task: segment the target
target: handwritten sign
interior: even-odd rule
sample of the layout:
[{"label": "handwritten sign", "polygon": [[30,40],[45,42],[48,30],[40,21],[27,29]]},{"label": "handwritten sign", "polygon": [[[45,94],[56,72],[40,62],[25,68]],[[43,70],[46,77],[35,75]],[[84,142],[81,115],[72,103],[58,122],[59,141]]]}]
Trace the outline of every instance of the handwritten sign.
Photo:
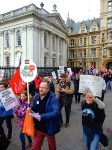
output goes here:
[{"label": "handwritten sign", "polygon": [[53,79],[56,79],[57,77],[55,71],[53,71],[52,74]]},{"label": "handwritten sign", "polygon": [[0,81],[2,81],[4,74],[4,70],[0,70]]},{"label": "handwritten sign", "polygon": [[25,60],[22,64],[20,68],[20,75],[23,81],[25,82],[29,82],[33,81],[37,74],[37,68],[34,62],[30,60]]},{"label": "handwritten sign", "polygon": [[89,75],[80,75],[79,90],[80,93],[85,93],[87,89],[90,89],[94,96],[98,96],[101,97],[103,85],[103,79],[100,77]]},{"label": "handwritten sign", "polygon": [[63,70],[64,72],[64,66],[59,66],[59,70]]},{"label": "handwritten sign", "polygon": [[61,75],[63,72],[64,74],[64,70],[57,70],[58,76],[59,80]]},{"label": "handwritten sign", "polygon": [[13,92],[11,88],[8,89],[1,92],[0,93],[0,97],[2,104],[3,102],[4,107],[6,110],[7,111],[13,108],[18,105],[18,99],[17,101],[16,97]]},{"label": "handwritten sign", "polygon": [[71,68],[67,68],[67,72],[68,71],[70,75],[72,75],[72,71]]}]

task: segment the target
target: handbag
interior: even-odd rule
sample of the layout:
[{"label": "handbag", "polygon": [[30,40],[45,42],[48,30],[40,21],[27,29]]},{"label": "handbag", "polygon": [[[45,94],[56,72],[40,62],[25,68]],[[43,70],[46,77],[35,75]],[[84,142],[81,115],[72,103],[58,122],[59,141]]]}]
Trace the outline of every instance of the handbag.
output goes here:
[{"label": "handbag", "polygon": [[27,109],[26,112],[24,123],[23,127],[23,131],[21,131],[29,136],[34,136],[35,130],[34,125],[34,121],[32,116],[29,116],[29,113],[31,113],[31,110]]},{"label": "handbag", "polygon": [[99,142],[105,147],[108,146],[108,139],[106,135],[105,134],[101,134]]}]

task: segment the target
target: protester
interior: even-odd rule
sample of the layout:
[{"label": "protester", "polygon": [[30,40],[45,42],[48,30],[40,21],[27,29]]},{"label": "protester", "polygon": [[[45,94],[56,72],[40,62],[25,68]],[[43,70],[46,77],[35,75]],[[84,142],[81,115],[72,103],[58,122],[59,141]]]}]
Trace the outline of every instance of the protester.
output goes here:
[{"label": "protester", "polygon": [[35,129],[35,133],[34,137],[32,150],[41,150],[41,149],[43,142],[44,137],[46,137],[48,142],[49,150],[56,150],[56,145],[55,134],[59,132],[60,130],[59,112],[59,104],[55,94],[51,92],[50,93],[50,89],[49,82],[46,81],[42,81],[40,84],[39,89],[39,93],[36,93],[34,100],[33,105],[31,108],[32,111],[39,114],[34,117]]},{"label": "protester", "polygon": [[55,93],[55,87],[53,82],[49,76],[45,76],[43,79],[43,81],[48,81],[49,82],[50,90],[51,92]]},{"label": "protester", "polygon": [[64,126],[66,127],[70,126],[69,125],[70,114],[72,101],[74,90],[74,86],[72,81],[68,81],[67,75],[65,74],[61,74],[60,79],[61,77],[61,79],[58,85],[57,86],[58,97],[60,108],[60,124],[63,125],[62,113],[61,112],[64,105],[65,109],[66,117],[66,122]]},{"label": "protester", "polygon": [[39,92],[39,88],[40,84],[42,81],[42,76],[41,78],[40,74],[37,73],[37,74],[34,80],[36,89],[35,91],[38,93]]},{"label": "protester", "polygon": [[90,90],[89,89],[86,93],[86,100],[82,101],[82,121],[83,131],[83,135],[84,141],[87,146],[88,150],[98,150],[98,146],[100,138],[100,137],[103,133],[102,125],[104,120],[104,118],[102,122],[102,120],[103,110],[105,106],[105,104],[100,100],[96,98],[95,100],[95,98]]},{"label": "protester", "polygon": [[23,91],[20,96],[20,101],[19,99],[20,102],[18,106],[16,106],[18,107],[14,109],[14,115],[17,120],[17,123],[18,125],[21,129],[19,137],[20,138],[22,150],[26,150],[25,149],[32,146],[32,140],[30,136],[26,135],[28,140],[29,144],[27,146],[26,143],[25,138],[25,134],[22,132],[25,118],[25,114],[26,110],[28,107],[28,106],[27,91]]},{"label": "protester", "polygon": [[76,73],[75,78],[73,84],[74,82],[74,90],[75,88],[74,92],[75,98],[75,103],[80,103],[80,99],[81,93],[79,93],[79,75],[77,74]]},{"label": "protester", "polygon": [[[11,141],[12,137],[12,118],[14,117],[13,114],[13,109],[11,109],[7,111],[6,111],[4,106],[1,100],[0,101],[0,134],[1,138],[5,140],[6,139],[10,141]],[[0,85],[0,92],[1,92],[7,89],[8,88],[8,84],[6,82],[2,82],[1,80]],[[5,134],[3,127],[2,127],[4,120],[6,120],[6,124],[8,131],[7,137]]]}]

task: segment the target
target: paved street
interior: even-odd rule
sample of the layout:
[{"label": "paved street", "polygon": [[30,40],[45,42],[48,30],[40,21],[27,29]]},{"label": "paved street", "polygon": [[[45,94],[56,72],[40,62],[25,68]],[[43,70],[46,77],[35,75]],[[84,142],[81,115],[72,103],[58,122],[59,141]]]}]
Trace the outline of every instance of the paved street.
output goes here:
[{"label": "paved street", "polygon": [[[70,126],[68,128],[62,127],[60,133],[59,132],[56,136],[57,142],[57,150],[86,150],[86,149],[83,142],[82,135],[81,119],[81,115],[80,104],[75,104],[75,103],[73,100],[71,115],[70,122]],[[112,95],[110,91],[106,93],[104,103],[105,101],[106,107],[106,119],[104,123],[104,132],[109,138],[109,146],[106,148],[102,147],[100,144],[99,149],[100,150],[112,150]],[[8,150],[12,150],[14,149],[19,150],[21,149],[20,145],[19,134],[19,130],[20,130],[17,126],[15,120],[13,120],[13,137],[11,142],[8,148]],[[47,143],[45,138],[44,143],[42,150],[48,150],[48,148]],[[63,112],[63,120],[65,119],[64,116],[64,109]],[[85,97],[81,97],[81,102],[84,98]]]}]

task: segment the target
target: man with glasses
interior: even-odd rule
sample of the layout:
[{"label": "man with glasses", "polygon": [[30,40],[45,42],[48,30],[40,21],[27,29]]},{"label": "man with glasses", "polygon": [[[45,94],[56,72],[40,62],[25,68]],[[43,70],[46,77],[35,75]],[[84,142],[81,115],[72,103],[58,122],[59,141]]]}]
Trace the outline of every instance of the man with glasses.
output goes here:
[{"label": "man with glasses", "polygon": [[42,145],[43,143],[44,137],[46,137],[48,142],[49,150],[56,150],[56,145],[55,134],[59,132],[60,130],[59,109],[59,104],[55,94],[51,92],[50,91],[49,82],[45,81],[42,81],[40,84],[39,89],[39,93],[36,94],[34,100],[31,110],[36,113],[38,113],[34,119],[35,127],[35,133],[33,142],[33,146],[32,150],[41,150]]}]

